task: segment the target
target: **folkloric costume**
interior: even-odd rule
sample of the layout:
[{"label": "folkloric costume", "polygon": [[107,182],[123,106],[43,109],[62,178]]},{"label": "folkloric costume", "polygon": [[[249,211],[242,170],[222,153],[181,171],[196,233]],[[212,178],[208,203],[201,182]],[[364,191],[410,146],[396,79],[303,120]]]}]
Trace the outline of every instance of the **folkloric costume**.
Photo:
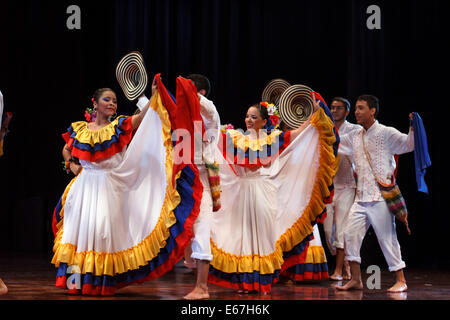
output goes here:
[{"label": "folkloric costume", "polygon": [[[369,227],[372,226],[374,230],[390,271],[396,271],[405,268],[405,263],[402,259],[399,243],[397,239],[394,216],[390,212],[377,184],[375,176],[386,184],[390,183],[396,169],[395,155],[403,154],[414,150],[414,134],[410,128],[409,135],[401,133],[397,129],[385,126],[375,121],[368,130],[361,128],[345,135],[341,135],[341,142],[338,151],[344,155],[353,156],[358,181],[355,202],[350,210],[345,231],[345,242],[346,260],[361,263],[360,250],[363,239]],[[365,148],[371,160],[370,164],[363,148]]]},{"label": "folkloric costume", "polygon": [[237,130],[228,130],[223,136],[223,148],[220,170],[222,208],[215,214],[211,240],[213,257],[210,267],[209,281],[215,284],[236,289],[270,292],[272,284],[277,282],[281,272],[293,274],[298,273],[298,279],[313,278],[321,278],[328,275],[326,261],[322,250],[319,254],[323,261],[319,261],[313,250],[308,250],[314,231],[314,225],[325,216],[325,200],[332,195],[332,180],[335,174],[338,138],[326,104],[322,102],[318,111],[313,114],[310,125],[292,142],[290,138],[290,130],[286,133],[276,130],[258,139],[252,139]]},{"label": "folkloric costume", "polygon": [[220,178],[217,173],[218,167],[215,150],[218,143],[220,131],[220,120],[219,115],[213,103],[204,96],[200,95],[200,112],[206,132],[202,140],[202,159],[204,164],[196,164],[200,174],[200,179],[203,185],[203,193],[200,208],[200,212],[194,224],[194,238],[191,246],[192,250],[191,258],[201,260],[211,261],[213,257],[211,251],[210,239],[211,235],[211,230],[213,222],[213,212],[220,209]]},{"label": "folkloric costume", "polygon": [[164,100],[159,91],[165,90],[157,74],[158,88],[150,102],[150,107],[136,132],[132,136],[131,117],[120,116],[102,129],[94,131],[89,129],[84,121],[74,122],[63,136],[74,157],[78,157],[83,168],[80,174],[69,183],[54,212],[53,228],[55,236],[53,264],[57,267],[57,287],[69,288],[69,292],[97,295],[113,295],[116,289],[155,278],[170,270],[184,256],[184,251],[192,236],[192,226],[198,214],[203,190],[196,165],[177,162],[173,157],[172,129],[183,128],[193,134],[192,118],[177,117],[176,112],[189,113],[191,106],[198,107],[190,101],[197,98],[195,88],[190,81],[182,78],[177,79],[177,104],[172,100]]},{"label": "folkloric costume", "polygon": [[193,259],[207,261],[211,261],[213,257],[211,251],[211,230],[213,223],[213,212],[220,210],[220,176],[217,174],[219,169],[217,155],[216,151],[220,133],[220,117],[212,101],[199,94],[200,102],[200,113],[205,131],[202,137],[201,162],[196,164],[199,171],[200,179],[203,186],[203,191],[200,208],[200,212],[193,226],[194,237],[191,246],[192,252],[190,256],[186,256],[185,265],[190,268],[197,268]]},{"label": "folkloric costume", "polygon": [[[334,195],[332,204],[327,204],[327,216],[323,224],[327,245],[332,255],[336,255],[336,249],[344,249],[344,230],[349,211],[354,202],[356,187],[356,183],[352,166],[352,159],[351,157],[340,154],[339,161],[339,167],[334,180]],[[344,121],[339,130],[339,135],[345,135],[361,127],[360,126]]]},{"label": "folkloric costume", "polygon": [[[180,128],[190,127],[191,137],[200,137],[201,150],[195,149],[196,141],[190,145],[192,152],[190,165],[198,170],[203,192],[201,195],[200,211],[193,226],[194,237],[191,245],[192,251],[191,258],[201,260],[211,261],[212,257],[210,243],[210,239],[212,224],[212,213],[220,209],[220,178],[218,174],[217,151],[216,153],[220,130],[220,118],[213,103],[205,97],[198,95],[194,84],[188,80],[184,81],[185,94],[190,96],[186,100],[190,107],[182,108],[178,106],[178,91],[175,105],[172,95],[166,90],[158,75],[156,78],[159,92],[171,118],[176,123],[175,127]],[[189,122],[189,125],[185,123],[178,124],[178,121],[185,122]],[[190,268],[195,266],[187,264]],[[177,142],[180,137],[176,136]],[[180,99],[185,98],[180,95]],[[174,134],[179,134],[175,130]],[[176,151],[180,152],[181,148]],[[201,128],[197,127],[201,124]]]}]

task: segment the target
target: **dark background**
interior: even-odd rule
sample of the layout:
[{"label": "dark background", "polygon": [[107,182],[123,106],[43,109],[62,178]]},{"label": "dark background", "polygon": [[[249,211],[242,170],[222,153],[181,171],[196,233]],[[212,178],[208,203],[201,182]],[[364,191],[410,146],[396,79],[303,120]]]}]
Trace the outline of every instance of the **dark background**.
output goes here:
[{"label": "dark background", "polygon": [[[133,102],[126,100],[115,78],[115,67],[121,56],[136,49],[143,54],[150,77],[159,72],[169,90],[175,94],[175,79],[179,75],[202,72],[212,81],[211,99],[215,102],[223,123],[232,123],[237,127],[243,127],[246,110],[251,103],[259,102],[264,85],[273,78],[284,78],[292,84],[305,84],[320,92],[328,104],[334,96],[346,96],[353,104],[359,94],[368,93],[378,96],[381,103],[379,122],[404,132],[408,130],[408,114],[415,110],[423,118],[428,137],[430,155],[433,163],[426,176],[430,195],[417,192],[413,153],[401,156],[398,182],[408,204],[412,233],[409,237],[401,223],[397,228],[404,259],[409,267],[449,268],[450,256],[446,250],[449,226],[445,153],[446,146],[448,103],[447,93],[449,52],[446,48],[449,40],[446,1],[312,1],[245,1],[239,0],[169,1],[46,1],[0,1],[0,88],[4,96],[6,110],[14,113],[9,135],[5,139],[4,155],[0,160],[0,254],[14,252],[51,254],[52,244],[51,220],[54,207],[71,177],[62,170],[61,150],[64,144],[61,135],[73,121],[83,120],[84,109],[89,106],[93,92],[100,87],[112,87],[118,95],[120,114],[132,114],[136,108]],[[369,231],[362,249],[363,265],[376,264],[386,267],[374,234]],[[81,7],[81,30],[67,30],[67,7],[73,3]],[[381,30],[368,30],[366,8],[373,3],[381,7]],[[354,123],[353,109],[349,120]]]}]

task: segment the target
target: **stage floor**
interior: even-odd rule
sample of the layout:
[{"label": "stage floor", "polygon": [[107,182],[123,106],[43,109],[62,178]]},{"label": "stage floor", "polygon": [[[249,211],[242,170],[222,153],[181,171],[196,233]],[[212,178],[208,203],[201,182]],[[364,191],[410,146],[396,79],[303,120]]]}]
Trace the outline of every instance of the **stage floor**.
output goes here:
[{"label": "stage floor", "polygon": [[[0,277],[5,282],[9,291],[6,295],[0,296],[0,300],[179,300],[193,288],[195,281],[194,273],[187,269],[180,263],[170,272],[163,276],[140,285],[134,285],[120,289],[111,297],[70,295],[64,290],[55,287],[55,271],[47,256],[39,255],[13,254],[0,254]],[[408,292],[392,294],[385,292],[394,282],[394,275],[385,270],[381,271],[381,289],[368,289],[366,285],[367,280],[370,275],[363,272],[364,290],[344,292],[337,291],[334,287],[341,283],[328,280],[316,283],[279,283],[274,285],[271,294],[238,294],[235,290],[224,288],[215,285],[209,284],[211,300],[450,300],[450,271],[418,269],[406,269],[405,273],[407,278]]]}]

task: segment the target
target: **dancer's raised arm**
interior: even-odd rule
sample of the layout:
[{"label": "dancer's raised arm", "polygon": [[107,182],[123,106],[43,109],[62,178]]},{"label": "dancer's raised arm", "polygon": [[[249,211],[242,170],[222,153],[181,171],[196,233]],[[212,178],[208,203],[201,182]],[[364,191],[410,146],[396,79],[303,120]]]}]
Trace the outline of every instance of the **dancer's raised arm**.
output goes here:
[{"label": "dancer's raised arm", "polygon": [[[132,118],[131,122],[133,130],[137,129],[142,121],[150,105],[150,101],[152,100],[145,99],[148,100],[148,101],[143,108],[142,108],[140,113],[132,116]],[[157,87],[155,78],[154,77],[152,84],[152,97],[153,97]]]}]

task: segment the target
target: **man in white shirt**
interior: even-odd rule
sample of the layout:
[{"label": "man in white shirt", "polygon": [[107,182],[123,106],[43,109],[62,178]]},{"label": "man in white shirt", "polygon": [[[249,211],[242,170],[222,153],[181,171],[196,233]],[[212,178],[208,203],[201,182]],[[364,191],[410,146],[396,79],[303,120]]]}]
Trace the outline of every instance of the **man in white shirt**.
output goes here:
[{"label": "man in white shirt", "polygon": [[210,87],[209,81],[205,76],[197,74],[191,74],[187,78],[192,80],[197,88],[198,94],[200,101],[200,112],[205,128],[205,133],[202,144],[202,164],[197,164],[200,175],[200,179],[203,185],[203,193],[200,208],[200,212],[193,226],[194,238],[185,253],[185,265],[196,270],[197,279],[195,288],[187,295],[184,298],[189,300],[208,299],[209,297],[207,282],[209,271],[209,264],[213,257],[211,251],[210,243],[213,209],[213,203],[212,194],[208,171],[205,164],[215,164],[215,158],[220,131],[220,118],[215,106],[212,101],[205,98],[209,95]]},{"label": "man in white shirt", "polygon": [[[350,210],[345,231],[345,251],[346,259],[350,264],[352,279],[343,286],[335,287],[340,290],[362,289],[363,285],[361,279],[360,262],[361,264],[360,251],[363,239],[369,227],[373,227],[384,256],[391,272],[395,272],[397,282],[387,291],[392,292],[402,292],[407,290],[406,282],[403,271],[406,265],[401,256],[401,252],[395,228],[395,218],[390,212],[375,179],[375,175],[386,184],[390,184],[395,168],[394,155],[414,151],[414,134],[411,125],[408,135],[401,133],[397,129],[379,124],[376,118],[379,108],[378,99],[370,95],[364,95],[357,98],[355,114],[358,124],[362,125],[362,128],[341,136],[339,150],[341,154],[352,156],[358,178],[355,202]],[[372,163],[373,171],[366,155],[364,145]]]},{"label": "man in white shirt", "polygon": [[[356,185],[352,164],[352,157],[340,154],[340,161],[337,173],[333,181],[334,185],[334,195],[332,204],[326,204],[327,212],[327,216],[323,224],[327,244],[331,254],[336,256],[336,266],[334,272],[329,279],[337,281],[350,279],[350,272],[348,262],[344,264],[345,253],[344,250],[344,231],[349,211],[354,202],[355,197]],[[347,99],[340,97],[335,97],[332,101],[330,108],[339,135],[349,134],[354,130],[361,128],[361,126],[355,124],[349,123],[346,119],[350,112],[350,104]]]},{"label": "man in white shirt", "polygon": [[[209,95],[210,89],[210,82],[205,76],[197,74],[191,74],[187,78],[191,80],[196,87],[200,103],[200,112],[205,128],[205,133],[202,139],[202,150],[199,160],[203,163],[196,163],[199,171],[199,176],[203,186],[203,192],[200,207],[200,211],[194,223],[193,228],[194,238],[185,250],[185,265],[189,268],[196,269],[197,278],[195,287],[184,299],[192,300],[209,299],[209,293],[207,283],[209,271],[209,265],[213,257],[211,251],[210,243],[213,208],[214,202],[209,179],[209,173],[205,163],[211,164],[215,163],[216,152],[220,133],[220,118],[215,106],[212,101],[205,97]],[[140,110],[149,102],[148,98],[143,95],[139,97],[137,105]]]}]

